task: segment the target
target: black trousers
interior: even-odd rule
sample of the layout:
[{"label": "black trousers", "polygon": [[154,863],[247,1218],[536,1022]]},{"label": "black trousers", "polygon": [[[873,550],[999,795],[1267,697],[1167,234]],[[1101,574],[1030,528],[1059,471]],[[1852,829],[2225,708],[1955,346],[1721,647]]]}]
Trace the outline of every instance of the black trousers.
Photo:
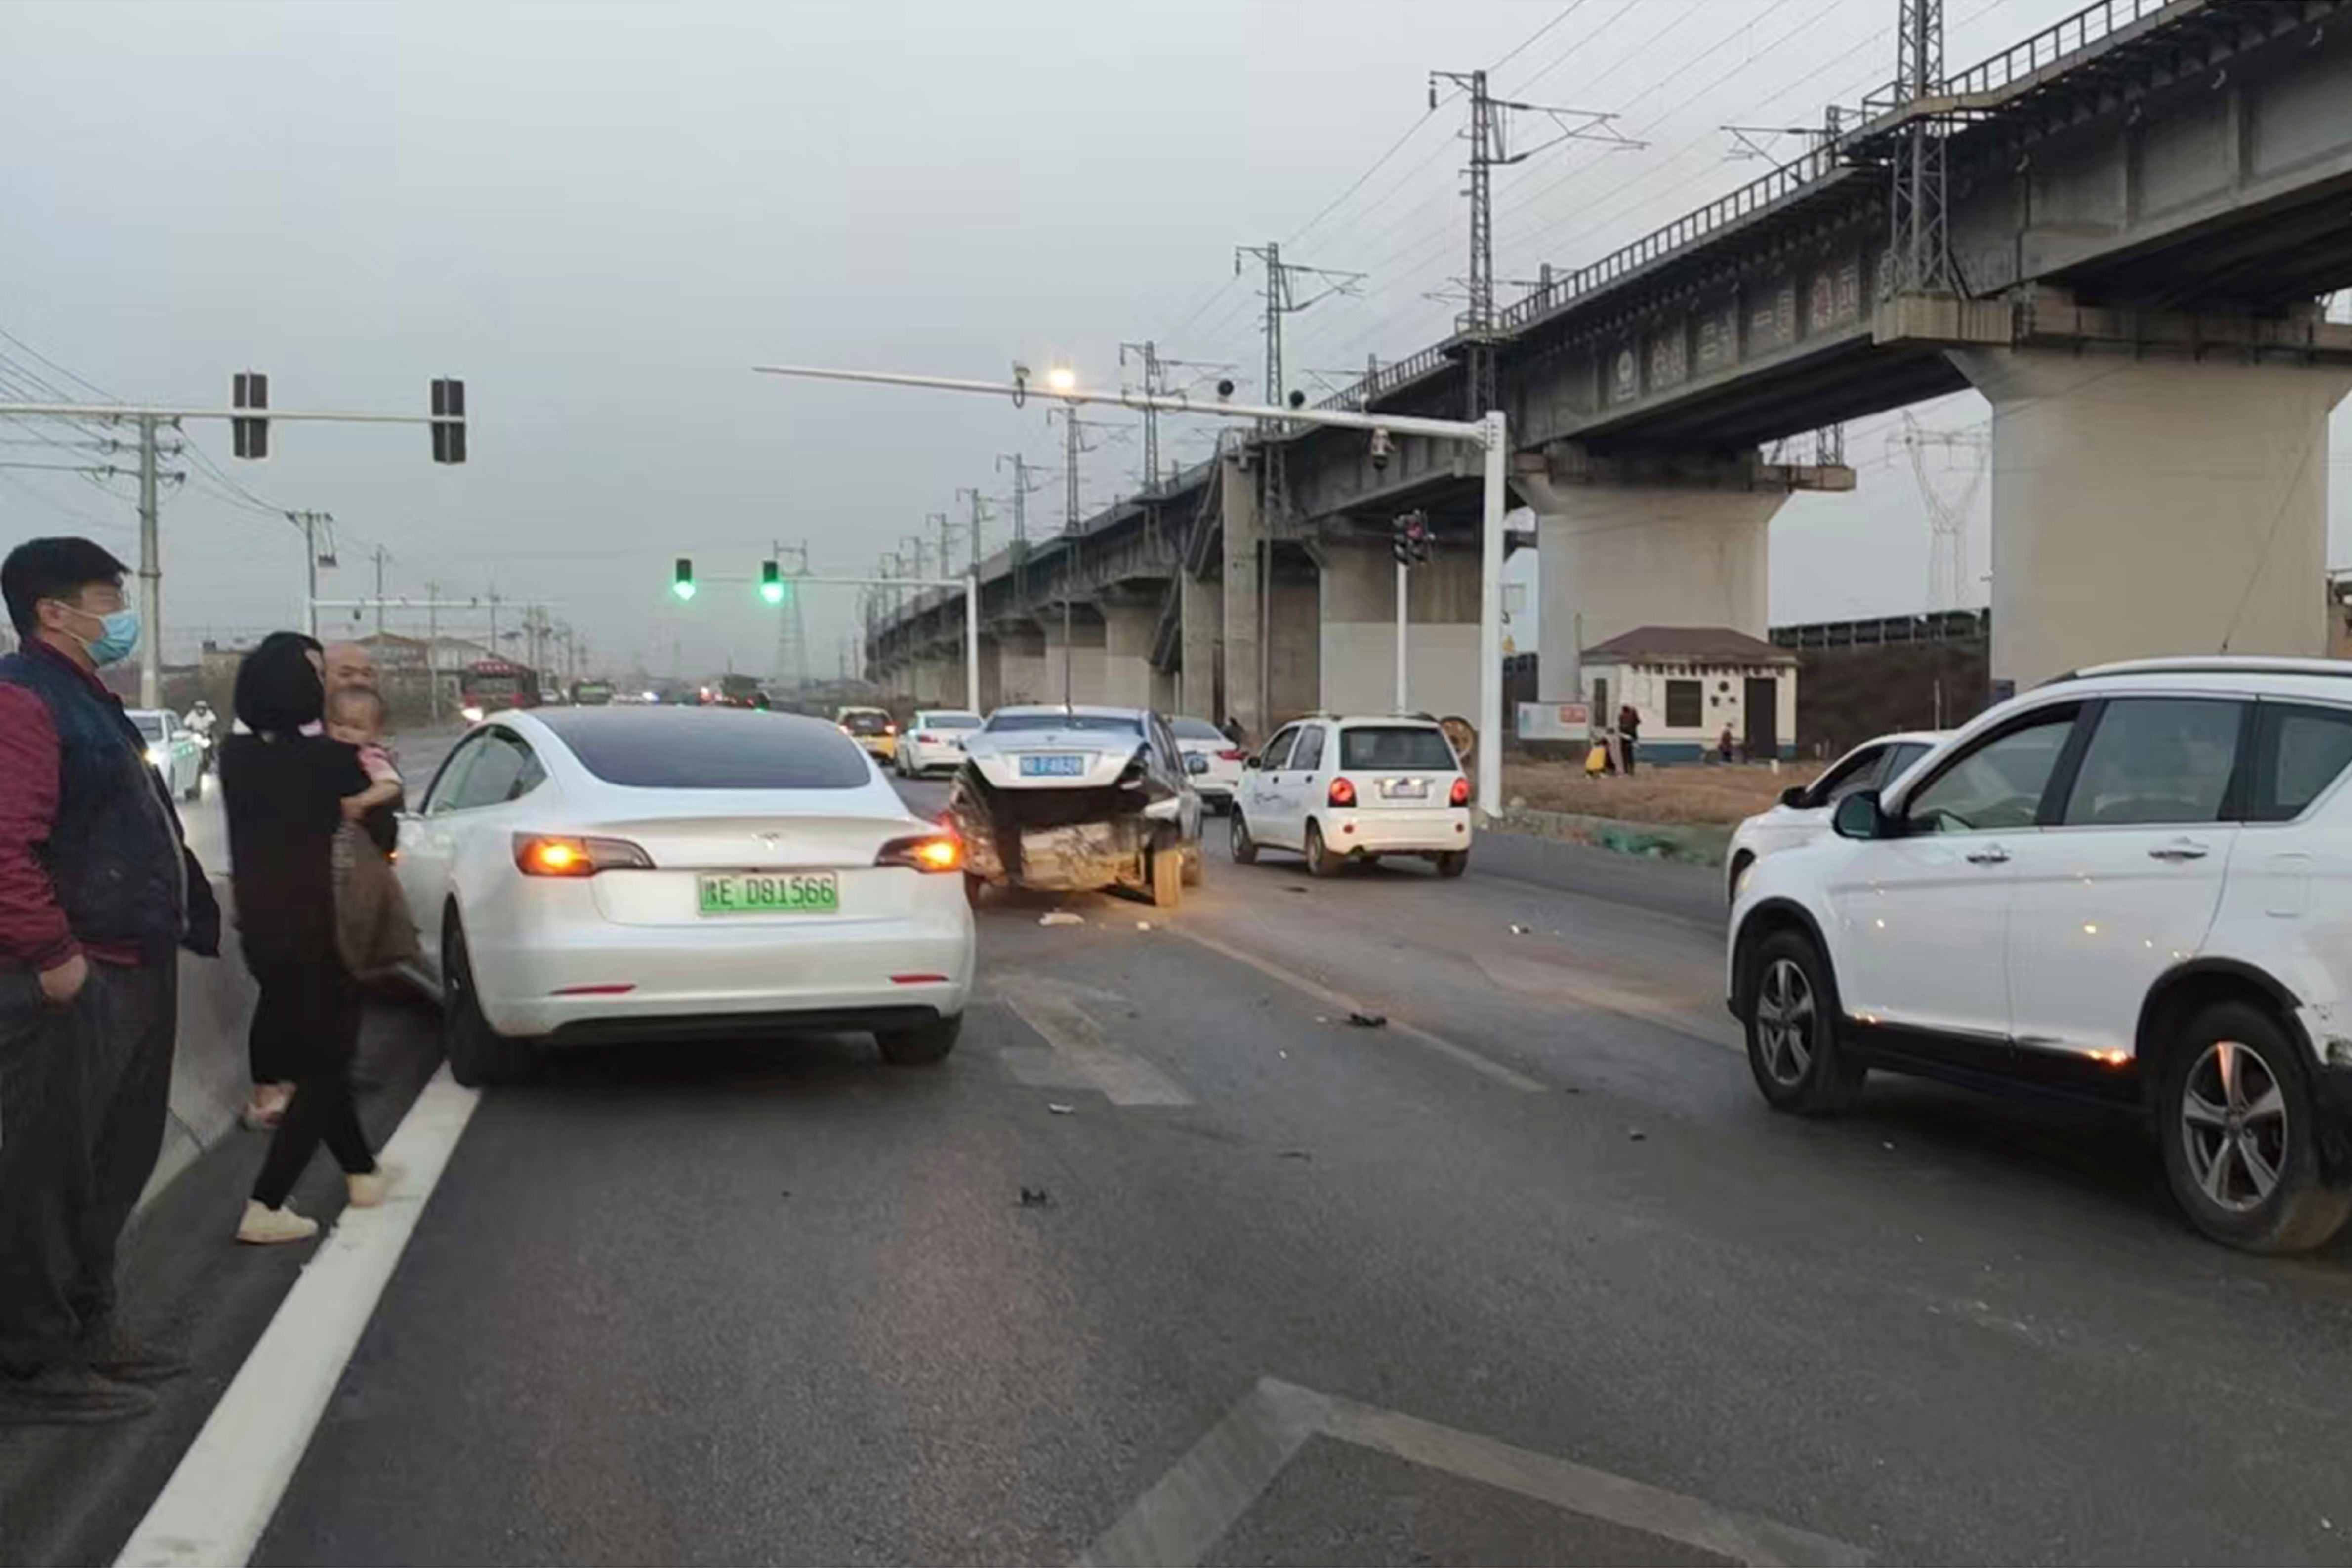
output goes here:
[{"label": "black trousers", "polygon": [[0,1366],[29,1367],[69,1356],[77,1338],[105,1329],[116,1309],[116,1244],[157,1162],[166,1124],[176,1023],[177,953],[136,966],[90,963],[89,982],[70,1005],[57,1009],[43,1002],[37,975],[25,969],[0,970]]},{"label": "black trousers", "polygon": [[277,1047],[283,1051],[296,1091],[272,1139],[251,1196],[271,1208],[281,1207],[322,1142],[345,1173],[363,1173],[377,1168],[353,1103],[351,1075],[362,1012],[362,991],[331,952],[290,950],[248,942],[245,955],[258,985],[257,1029],[264,1014],[278,1021]]}]

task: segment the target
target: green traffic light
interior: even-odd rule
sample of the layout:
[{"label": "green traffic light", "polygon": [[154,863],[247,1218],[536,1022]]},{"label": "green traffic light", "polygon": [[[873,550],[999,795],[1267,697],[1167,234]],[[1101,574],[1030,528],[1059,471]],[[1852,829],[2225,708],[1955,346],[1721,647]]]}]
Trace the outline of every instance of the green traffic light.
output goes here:
[{"label": "green traffic light", "polygon": [[772,605],[781,605],[785,597],[785,587],[781,582],[763,582],[760,588],[761,595],[767,603]]},{"label": "green traffic light", "polygon": [[694,597],[697,590],[697,584],[692,580],[679,580],[673,584],[673,592],[681,601],[689,600]]}]

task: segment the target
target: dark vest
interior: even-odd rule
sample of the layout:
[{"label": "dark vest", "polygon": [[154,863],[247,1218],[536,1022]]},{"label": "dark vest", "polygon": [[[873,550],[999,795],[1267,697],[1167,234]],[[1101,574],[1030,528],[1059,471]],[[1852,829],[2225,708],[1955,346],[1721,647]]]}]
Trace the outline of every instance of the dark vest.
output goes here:
[{"label": "dark vest", "polygon": [[117,701],[96,691],[78,670],[47,655],[20,653],[0,658],[0,680],[32,691],[47,707],[59,743],[59,798],[48,838],[37,849],[75,938],[86,945],[165,952],[182,939],[186,917],[185,864],[175,815],[145,756],[145,741]]}]

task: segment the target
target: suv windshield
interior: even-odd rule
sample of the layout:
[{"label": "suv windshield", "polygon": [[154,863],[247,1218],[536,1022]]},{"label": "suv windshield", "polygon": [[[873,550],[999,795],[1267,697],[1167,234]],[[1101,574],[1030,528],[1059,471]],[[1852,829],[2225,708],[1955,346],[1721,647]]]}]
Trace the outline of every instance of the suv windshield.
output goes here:
[{"label": "suv windshield", "polygon": [[991,718],[984,728],[985,732],[1034,731],[1053,730],[1069,731],[1094,731],[1133,735],[1140,733],[1138,721],[1129,716],[1048,712],[1045,713],[998,714]]},{"label": "suv windshield", "polygon": [[1351,726],[1341,731],[1340,767],[1346,771],[1389,768],[1453,770],[1456,765],[1454,755],[1443,732],[1432,726]]}]

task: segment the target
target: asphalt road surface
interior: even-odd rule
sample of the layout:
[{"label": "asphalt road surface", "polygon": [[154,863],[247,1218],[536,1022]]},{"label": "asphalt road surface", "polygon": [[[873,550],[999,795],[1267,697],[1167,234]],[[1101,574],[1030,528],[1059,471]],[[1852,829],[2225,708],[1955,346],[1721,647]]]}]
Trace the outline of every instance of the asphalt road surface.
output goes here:
[{"label": "asphalt road surface", "polygon": [[[2151,1148],[2130,1130],[1882,1079],[1849,1121],[1807,1123],[1763,1109],[1720,1001],[1721,896],[1715,873],[1488,836],[1458,882],[1412,865],[1314,882],[1287,857],[1232,866],[1216,820],[1206,884],[1172,917],[1118,897],[992,896],[981,914],[983,990],[955,1055],[935,1069],[887,1069],[863,1037],[581,1052],[480,1101],[345,1370],[254,1560],[268,1563],[1108,1561],[1714,1563],[1727,1561],[2343,1562],[2352,1558],[2352,1248],[2295,1262],[2248,1259],[2195,1239],[2168,1209]],[[230,1249],[227,1205],[258,1150],[229,1149],[142,1226],[129,1267],[147,1300],[200,1289],[199,1371],[148,1436],[0,1464],[7,1498],[72,1487],[5,1555],[110,1555],[293,1277],[296,1258]],[[432,1064],[429,1017],[389,1007],[370,1024],[387,1121]]]}]

